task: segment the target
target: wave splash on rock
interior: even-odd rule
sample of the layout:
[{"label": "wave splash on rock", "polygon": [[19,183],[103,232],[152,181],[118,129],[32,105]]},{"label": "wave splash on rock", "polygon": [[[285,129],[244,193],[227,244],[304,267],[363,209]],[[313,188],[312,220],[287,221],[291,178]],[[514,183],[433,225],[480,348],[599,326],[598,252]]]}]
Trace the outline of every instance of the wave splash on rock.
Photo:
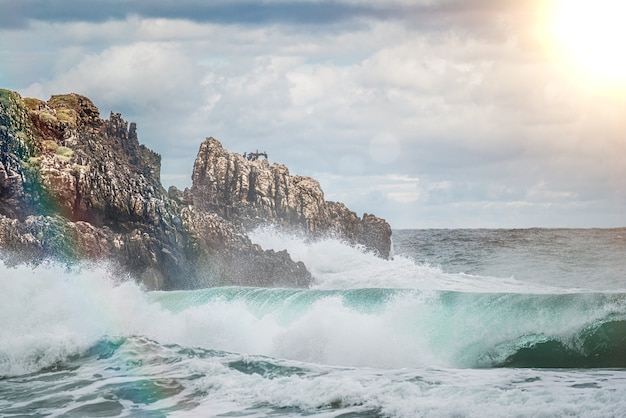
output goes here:
[{"label": "wave splash on rock", "polygon": [[330,235],[367,248],[385,258],[389,257],[391,231],[389,223],[367,213],[360,218],[341,203],[325,201],[319,183],[310,177],[291,176],[286,166],[262,160],[249,160],[236,153],[228,153],[215,138],[208,138],[202,143],[193,168],[191,188],[181,191],[173,187],[165,191],[160,180],[161,156],[139,143],[135,124],[124,121],[119,113],[111,113],[108,120],[101,119],[99,110],[88,98],[75,94],[53,96],[47,101],[22,97],[15,92],[0,89],[0,250],[7,263],[36,263],[49,259],[71,262],[86,260],[110,260],[121,271],[130,273],[149,289],[174,289],[229,285],[308,287],[313,279],[302,262],[294,262],[286,251],[265,250],[251,242],[246,232],[262,224],[272,224],[302,232],[312,239]]}]

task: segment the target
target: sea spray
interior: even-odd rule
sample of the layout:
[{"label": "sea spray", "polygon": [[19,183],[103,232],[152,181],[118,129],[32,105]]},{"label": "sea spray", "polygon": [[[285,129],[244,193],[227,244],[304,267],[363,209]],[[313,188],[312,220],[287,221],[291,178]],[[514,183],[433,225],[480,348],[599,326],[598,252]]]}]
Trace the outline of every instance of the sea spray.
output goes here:
[{"label": "sea spray", "polygon": [[[105,267],[85,268],[69,270],[52,265],[31,269],[26,267],[8,268],[3,266],[2,295],[5,299],[0,312],[3,321],[0,375],[15,375],[48,367],[85,350],[102,338],[142,336],[164,344],[178,344],[234,352],[251,353],[323,364],[392,368],[432,366],[449,367],[490,367],[508,365],[550,367],[564,366],[579,360],[590,366],[621,367],[620,360],[608,357],[623,346],[620,331],[626,318],[626,302],[623,294],[582,293],[556,293],[542,287],[543,293],[510,293],[510,283],[503,284],[497,293],[482,293],[480,278],[470,278],[461,285],[470,292],[443,290],[466,277],[434,270],[427,289],[367,287],[328,289],[322,284],[313,289],[286,289],[231,287],[169,292],[146,292],[131,281],[115,282]],[[355,257],[371,257],[370,264],[386,263],[388,277],[407,274],[406,261],[383,260],[356,251]],[[610,346],[604,354],[589,346],[604,333],[611,334],[599,343]],[[410,264],[409,274],[432,274],[433,268]],[[344,266],[343,274],[359,275],[362,269],[356,263],[350,268]],[[566,363],[555,363],[559,353],[573,359]],[[320,242],[308,246],[315,251]],[[595,361],[587,360],[594,355],[601,357]]]},{"label": "sea spray", "polygon": [[294,260],[303,261],[314,277],[313,289],[394,288],[472,292],[545,293],[577,292],[581,289],[558,288],[545,284],[532,284],[517,280],[513,277],[499,277],[469,274],[462,272],[444,272],[441,266],[416,262],[414,255],[401,248],[395,250],[395,254],[388,260],[380,258],[358,246],[353,246],[345,242],[331,238],[324,238],[316,240],[306,240],[299,234],[283,230],[273,225],[256,228],[249,235],[251,239],[265,249],[272,249],[276,251],[287,250]]},{"label": "sea spray", "polygon": [[32,372],[53,365],[87,349],[105,335],[129,334],[139,330],[127,319],[143,315],[141,306],[146,294],[134,282],[127,280],[116,282],[106,265],[89,265],[69,267],[47,262],[35,268],[23,265],[9,268],[0,262],[0,360],[0,376],[14,375]]},{"label": "sea spray", "polygon": [[[619,286],[611,291],[578,291],[576,287],[551,287],[548,282],[525,286],[523,281],[455,272],[415,262],[416,256],[397,248],[395,257],[387,261],[333,240],[312,243],[295,240],[282,247],[298,246],[314,267],[318,281],[313,289],[227,287],[171,292],[147,292],[133,282],[113,279],[106,266],[83,266],[69,269],[55,265],[0,267],[0,414],[4,416],[45,414],[75,416],[104,415],[207,416],[211,415],[282,416],[367,416],[396,417],[435,416],[553,416],[618,417],[625,409],[626,295]],[[317,253],[325,256],[325,262],[316,265]]]},{"label": "sea spray", "polygon": [[[491,294],[392,289],[316,290],[220,288],[203,291],[163,292],[150,294],[151,298],[167,309],[171,306],[184,324],[183,318],[192,313],[208,332],[205,343],[224,350],[253,352],[272,356],[325,364],[377,367],[411,367],[433,365],[444,367],[486,367],[503,366],[521,350],[527,350],[550,341],[580,359],[603,355],[589,346],[594,331],[603,326],[605,331],[613,330],[615,337],[608,336],[602,344],[613,347],[606,353],[618,351],[625,347],[619,333],[626,316],[626,296],[622,294],[548,294],[538,295],[497,293]],[[589,366],[622,367],[623,360],[610,358],[598,359]],[[523,366],[558,367],[562,365],[545,363],[547,359],[536,358]],[[243,332],[235,333],[219,318],[230,323]],[[180,310],[183,305],[192,306],[187,310]]]}]

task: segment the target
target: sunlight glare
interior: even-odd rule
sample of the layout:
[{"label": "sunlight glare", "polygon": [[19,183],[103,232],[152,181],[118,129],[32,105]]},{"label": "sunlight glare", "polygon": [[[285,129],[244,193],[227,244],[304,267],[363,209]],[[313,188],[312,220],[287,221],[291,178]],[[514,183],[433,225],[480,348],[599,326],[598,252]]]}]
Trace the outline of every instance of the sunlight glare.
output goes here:
[{"label": "sunlight glare", "polygon": [[626,83],[626,55],[623,44],[626,40],[626,1],[620,0],[557,0],[555,4],[553,23],[554,36],[560,48],[573,62],[572,64],[584,70],[593,76],[613,82]]}]

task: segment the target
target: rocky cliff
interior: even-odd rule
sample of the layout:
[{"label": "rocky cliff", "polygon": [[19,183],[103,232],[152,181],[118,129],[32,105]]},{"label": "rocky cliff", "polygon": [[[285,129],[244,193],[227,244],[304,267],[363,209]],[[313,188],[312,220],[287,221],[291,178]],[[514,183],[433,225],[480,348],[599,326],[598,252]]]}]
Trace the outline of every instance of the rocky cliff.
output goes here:
[{"label": "rocky cliff", "polygon": [[270,223],[283,227],[303,231],[311,237],[332,236],[342,239],[354,244],[361,244],[385,258],[389,257],[391,230],[389,224],[384,220],[365,213],[361,219],[341,203],[326,201],[319,183],[313,178],[296,175],[292,176],[285,165],[275,163],[270,165],[267,159],[248,159],[239,154],[227,152],[215,138],[208,138],[202,143],[194,165],[192,176],[193,185],[190,192],[190,197],[195,207],[217,213],[224,218],[242,225],[247,229]]},{"label": "rocky cliff", "polygon": [[209,138],[202,144],[194,166],[192,188],[182,193],[173,188],[167,194],[160,183],[160,156],[139,143],[135,125],[126,123],[120,115],[111,113],[108,120],[101,119],[98,110],[88,98],[74,94],[54,96],[48,101],[22,98],[16,93],[0,89],[0,249],[7,260],[35,262],[50,258],[66,261],[110,259],[120,269],[129,272],[151,289],[170,289],[232,284],[266,286],[308,286],[312,278],[303,264],[294,262],[286,252],[265,251],[251,243],[245,232],[246,228],[268,222],[302,228],[312,236],[331,232],[354,243],[360,243],[386,257],[389,251],[391,233],[387,223],[369,214],[360,219],[341,204],[324,201],[319,184],[313,179],[290,175],[285,166],[259,161],[249,161],[237,154],[229,154],[216,140]]}]

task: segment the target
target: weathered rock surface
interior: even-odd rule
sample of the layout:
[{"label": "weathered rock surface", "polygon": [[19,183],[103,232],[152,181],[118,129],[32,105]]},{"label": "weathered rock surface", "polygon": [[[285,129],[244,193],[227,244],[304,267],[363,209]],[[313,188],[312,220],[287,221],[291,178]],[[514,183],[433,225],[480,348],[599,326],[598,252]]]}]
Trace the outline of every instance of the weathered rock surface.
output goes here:
[{"label": "weathered rock surface", "polygon": [[223,217],[247,228],[253,228],[262,224],[271,223],[282,227],[299,229],[314,237],[331,235],[354,244],[361,244],[385,258],[389,256],[390,248],[391,228],[387,222],[372,215],[366,214],[361,218],[341,203],[325,201],[323,192],[319,184],[314,178],[290,175],[288,168],[281,164],[271,164],[266,160],[248,160],[239,154],[227,152],[215,138],[207,138],[201,145],[194,165],[192,177],[193,185],[188,193],[195,207],[217,213]]},{"label": "weathered rock surface", "polygon": [[88,98],[74,94],[54,96],[47,102],[35,99],[23,99],[16,93],[0,89],[0,252],[13,262],[36,262],[51,258],[69,262],[76,260],[112,260],[120,270],[129,272],[151,289],[191,288],[218,285],[292,286],[307,287],[312,277],[303,264],[294,262],[286,252],[265,251],[252,243],[245,233],[245,228],[269,222],[302,228],[312,236],[333,233],[340,237],[376,250],[383,257],[388,257],[391,231],[386,221],[368,214],[360,218],[340,203],[326,202],[318,183],[309,177],[291,176],[285,166],[259,161],[248,161],[238,154],[226,152],[216,139],[209,138],[201,146],[193,171],[193,187],[183,193],[173,188],[166,193],[160,182],[160,156],[139,143],[135,124],[125,122],[120,115],[111,113],[108,120],[101,119],[98,110]]}]

